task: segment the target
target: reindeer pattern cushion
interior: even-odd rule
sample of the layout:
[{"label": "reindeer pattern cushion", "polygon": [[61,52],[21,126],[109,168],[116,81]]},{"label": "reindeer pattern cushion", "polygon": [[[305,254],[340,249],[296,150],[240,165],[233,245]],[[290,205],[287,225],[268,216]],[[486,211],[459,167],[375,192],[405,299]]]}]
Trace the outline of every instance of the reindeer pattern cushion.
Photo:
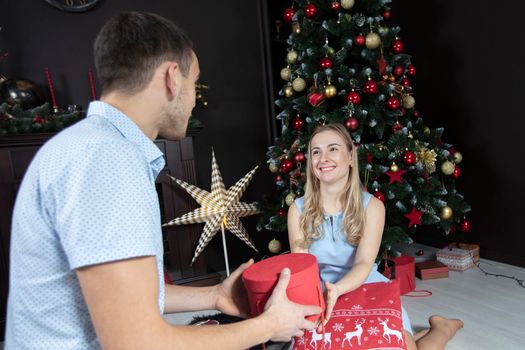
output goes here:
[{"label": "reindeer pattern cushion", "polygon": [[365,284],[353,291],[340,296],[335,306],[330,319],[325,328],[324,334],[313,331],[307,331],[303,337],[294,338],[293,350],[318,349],[327,350],[350,349],[356,350],[365,349],[387,349],[391,350],[406,349],[406,345],[402,323],[399,281],[395,281],[371,283]]}]

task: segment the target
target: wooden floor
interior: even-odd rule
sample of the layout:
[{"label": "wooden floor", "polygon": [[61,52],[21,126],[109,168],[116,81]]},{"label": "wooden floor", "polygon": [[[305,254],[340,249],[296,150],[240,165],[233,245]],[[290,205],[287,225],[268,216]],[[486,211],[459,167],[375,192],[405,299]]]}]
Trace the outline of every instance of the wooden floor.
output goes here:
[{"label": "wooden floor", "polygon": [[[451,271],[448,278],[422,281],[416,278],[416,289],[425,289],[433,293],[430,297],[418,298],[402,296],[402,301],[409,315],[415,331],[428,327],[428,317],[433,314],[439,314],[445,317],[462,319],[465,326],[447,346],[446,350],[525,350],[525,288],[521,288],[516,281],[505,278],[487,276],[475,267],[463,272]],[[525,269],[488,260],[480,259],[480,267],[488,272],[513,276],[519,279],[525,280]],[[195,313],[165,315],[168,322],[176,324],[185,324],[192,319]],[[201,314],[210,314],[214,311],[206,311]]]},{"label": "wooden floor", "polygon": [[[426,289],[432,292],[433,296],[422,298],[415,298],[402,296],[402,301],[411,319],[412,324],[416,331],[427,326],[427,320],[430,315],[437,314],[452,318],[461,318],[466,325],[447,346],[446,350],[525,350],[525,288],[521,288],[515,281],[506,278],[486,276],[476,267],[463,272],[457,272],[451,271],[449,278],[422,281],[416,278],[416,289]],[[488,272],[513,276],[519,279],[525,280],[525,269],[492,261],[480,259],[481,267]],[[165,315],[165,319],[172,324],[187,324],[196,315],[211,314],[216,312],[211,310],[197,313],[190,312]],[[0,349],[4,348],[0,341]]]},{"label": "wooden floor", "polygon": [[[448,345],[446,349],[454,350],[485,349],[498,349],[513,350],[525,349],[525,288],[521,288],[516,281],[500,277],[485,276],[483,272],[475,267],[463,272],[450,272],[449,278],[422,281],[416,278],[416,289],[423,289],[430,290],[434,295],[424,298],[415,298],[402,296],[402,301],[411,319],[413,327],[417,330],[427,326],[428,315],[439,314],[446,317],[463,319],[465,326]],[[513,276],[525,281],[525,269],[488,260],[480,259],[480,267],[488,272]]]}]

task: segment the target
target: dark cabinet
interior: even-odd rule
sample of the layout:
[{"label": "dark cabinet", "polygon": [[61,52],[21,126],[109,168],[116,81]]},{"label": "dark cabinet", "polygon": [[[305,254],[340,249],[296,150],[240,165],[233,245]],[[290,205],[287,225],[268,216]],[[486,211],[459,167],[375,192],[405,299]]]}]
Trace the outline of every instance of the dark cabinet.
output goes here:
[{"label": "dark cabinet", "polygon": [[[15,198],[22,179],[26,170],[39,147],[53,135],[34,134],[18,136],[1,136],[0,141],[0,342],[4,337],[6,314],[6,306],[9,281],[9,249],[11,218]],[[158,140],[154,142],[164,154],[167,164],[158,177],[156,185],[161,209],[162,223],[194,209],[197,205],[190,196],[183,190],[174,185],[166,173],[192,184],[196,184],[196,176],[192,137],[187,137],[179,141]],[[185,226],[170,227],[163,230],[165,253],[164,259],[166,268],[173,282],[179,284],[208,285],[220,282],[220,275],[212,271],[207,262],[207,251],[203,252],[191,267],[191,259],[202,230],[202,225],[183,225]]]}]

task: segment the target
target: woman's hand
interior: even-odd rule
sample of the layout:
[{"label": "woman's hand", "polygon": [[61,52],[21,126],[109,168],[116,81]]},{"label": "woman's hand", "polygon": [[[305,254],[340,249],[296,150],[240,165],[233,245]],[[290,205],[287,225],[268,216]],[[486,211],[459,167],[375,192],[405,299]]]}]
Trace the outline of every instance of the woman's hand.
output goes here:
[{"label": "woman's hand", "polygon": [[339,289],[336,284],[333,284],[325,280],[325,290],[324,294],[326,307],[324,324],[322,325],[320,324],[318,328],[318,332],[322,331],[323,326],[326,325],[330,318],[334,307],[340,295]]}]

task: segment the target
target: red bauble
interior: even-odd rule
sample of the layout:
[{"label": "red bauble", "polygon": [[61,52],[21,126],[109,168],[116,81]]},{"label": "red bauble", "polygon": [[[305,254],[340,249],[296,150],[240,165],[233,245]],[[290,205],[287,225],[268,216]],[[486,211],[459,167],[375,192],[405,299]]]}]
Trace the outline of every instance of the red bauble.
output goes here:
[{"label": "red bauble", "polygon": [[386,199],[384,194],[383,193],[379,191],[375,191],[373,194],[373,195],[384,203]]},{"label": "red bauble", "polygon": [[34,123],[44,124],[45,123],[45,119],[37,115],[36,115],[33,120],[33,124]]},{"label": "red bauble", "polygon": [[341,7],[341,4],[337,1],[333,1],[331,4],[331,9],[336,12],[340,11]]},{"label": "red bauble", "polygon": [[308,3],[306,6],[305,11],[306,15],[308,18],[312,18],[316,16],[317,12],[317,8],[314,4]]},{"label": "red bauble", "polygon": [[377,94],[377,84],[375,81],[371,80],[367,80],[364,85],[363,88],[363,92],[366,94]]},{"label": "red bauble", "polygon": [[292,121],[292,128],[297,131],[301,131],[302,127],[303,128],[305,121],[299,117],[295,117]]},{"label": "red bauble", "polygon": [[413,113],[414,118],[416,118],[416,119],[420,117],[420,112],[418,110],[414,110]]},{"label": "red bauble", "polygon": [[365,44],[366,40],[366,39],[363,35],[359,34],[361,35],[356,36],[355,41],[356,45],[359,46],[363,46]]},{"label": "red bauble", "polygon": [[394,40],[391,47],[393,52],[397,54],[402,53],[404,49],[404,45],[401,40],[397,39],[395,40]]},{"label": "red bauble", "polygon": [[307,97],[308,101],[312,106],[316,107],[320,105],[324,100],[325,98],[325,94],[317,91],[313,91],[309,93]]},{"label": "red bauble", "polygon": [[452,176],[453,174],[453,178],[457,180],[461,175],[461,169],[457,166],[455,166],[454,170]]},{"label": "red bauble", "polygon": [[278,211],[277,214],[278,216],[285,217],[287,216],[287,210],[285,208],[281,207]]},{"label": "red bauble", "polygon": [[280,172],[284,174],[288,173],[289,172],[293,169],[294,165],[294,164],[291,160],[287,159],[284,159],[281,163],[279,169]]},{"label": "red bauble", "polygon": [[284,10],[284,12],[283,17],[284,21],[288,22],[292,22],[293,18],[293,17],[295,14],[295,10],[292,8],[288,8]]},{"label": "red bauble", "polygon": [[305,161],[305,154],[301,151],[299,151],[295,153],[293,159],[296,164],[299,163],[301,163]]},{"label": "red bauble", "polygon": [[276,183],[278,183],[282,181],[283,181],[283,179],[281,175],[278,174],[274,176],[276,177],[274,178]]},{"label": "red bauble", "polygon": [[365,152],[365,155],[366,161],[368,164],[372,164],[373,162],[373,157],[371,153],[369,152]]},{"label": "red bauble", "polygon": [[469,220],[465,219],[464,219],[460,222],[459,227],[461,232],[466,232],[470,231],[471,226],[471,222]]},{"label": "red bauble", "polygon": [[403,128],[403,126],[398,122],[396,122],[392,127],[392,132],[395,133]]},{"label": "red bauble", "polygon": [[333,64],[331,60],[327,57],[325,57],[321,59],[320,63],[320,67],[323,71],[324,70],[332,68]]},{"label": "red bauble", "polygon": [[413,165],[416,161],[416,155],[414,152],[407,150],[403,153],[403,162],[408,165]]},{"label": "red bauble", "polygon": [[405,87],[410,87],[410,80],[406,77],[404,77],[401,82],[401,84]]},{"label": "red bauble", "polygon": [[349,117],[345,122],[345,126],[349,131],[353,132],[357,130],[359,126],[359,122],[357,118],[353,117]]},{"label": "red bauble", "polygon": [[395,76],[400,76],[404,74],[404,67],[400,65],[396,65],[393,69],[392,71]]},{"label": "red bauble", "polygon": [[414,65],[412,64],[410,64],[407,68],[407,75],[409,75],[411,77],[415,76],[416,72],[416,69]]},{"label": "red bauble", "polygon": [[392,111],[399,109],[400,105],[400,100],[393,96],[390,96],[386,103],[388,109]]},{"label": "red bauble", "polygon": [[346,100],[347,102],[351,102],[355,105],[359,105],[361,101],[361,98],[359,93],[355,91],[350,91],[346,96]]}]

